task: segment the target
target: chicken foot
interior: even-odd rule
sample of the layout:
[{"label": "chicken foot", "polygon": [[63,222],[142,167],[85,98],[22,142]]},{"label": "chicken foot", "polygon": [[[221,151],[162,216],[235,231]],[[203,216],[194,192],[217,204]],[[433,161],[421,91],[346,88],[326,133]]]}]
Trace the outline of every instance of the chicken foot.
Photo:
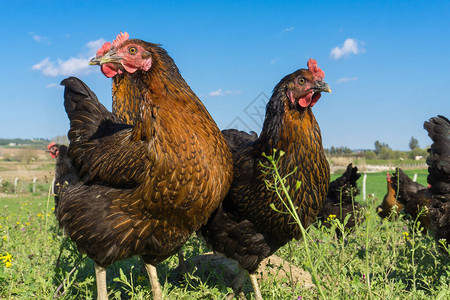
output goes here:
[{"label": "chicken foot", "polygon": [[145,267],[146,269],[149,277],[152,289],[153,298],[154,300],[158,300],[162,299],[162,292],[160,284],[158,279],[156,267],[150,264],[145,263]]},{"label": "chicken foot", "polygon": [[96,287],[97,285],[97,300],[107,300],[108,298],[107,288],[106,279],[106,268],[103,267],[95,263]]}]

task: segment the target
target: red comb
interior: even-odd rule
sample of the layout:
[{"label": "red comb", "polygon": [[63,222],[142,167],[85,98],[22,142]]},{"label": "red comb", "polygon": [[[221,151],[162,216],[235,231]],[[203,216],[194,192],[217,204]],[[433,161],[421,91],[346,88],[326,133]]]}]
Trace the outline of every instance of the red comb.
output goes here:
[{"label": "red comb", "polygon": [[47,146],[48,150],[49,149],[57,144],[54,142],[50,142]]},{"label": "red comb", "polygon": [[121,31],[120,34],[118,34],[116,38],[113,42],[113,47],[118,47],[124,42],[129,39],[129,34],[126,32],[122,33]]},{"label": "red comb", "polygon": [[109,42],[105,42],[107,43],[104,43],[100,49],[96,52],[96,57],[102,56],[107,52],[109,51],[111,47],[111,43]]},{"label": "red comb", "polygon": [[317,61],[311,58],[311,59],[308,60],[307,65],[309,70],[314,76],[317,80],[321,80],[325,77],[324,73],[317,65]]},{"label": "red comb", "polygon": [[386,175],[387,181],[391,181],[391,176],[389,172],[388,171]]}]

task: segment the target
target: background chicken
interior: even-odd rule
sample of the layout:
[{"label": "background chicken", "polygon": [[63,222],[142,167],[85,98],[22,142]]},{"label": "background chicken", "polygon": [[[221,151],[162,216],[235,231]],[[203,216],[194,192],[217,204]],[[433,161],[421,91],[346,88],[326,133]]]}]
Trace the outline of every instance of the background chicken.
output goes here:
[{"label": "background chicken", "polygon": [[[151,278],[157,280],[154,265],[177,252],[193,231],[197,230],[207,219],[228,191],[232,175],[231,154],[218,128],[200,101],[182,78],[176,66],[165,50],[157,45],[134,39],[129,40],[127,35],[120,35],[109,49],[105,47],[99,62],[107,71],[119,74],[112,83],[120,90],[129,90],[137,104],[128,111],[134,126],[124,123],[120,117],[107,111],[98,101],[95,95],[86,85],[76,78],[68,78],[61,83],[65,86],[65,108],[71,122],[69,156],[82,182],[63,194],[57,213],[60,224],[82,252],[87,253],[96,263],[97,286],[99,297],[106,297],[106,278],[105,267],[115,261],[135,255],[141,255]],[[161,297],[158,283],[151,281],[155,298]]]},{"label": "background chicken", "polygon": [[[301,186],[292,196],[293,202],[298,208],[298,213],[304,226],[313,223],[324,202],[329,183],[329,166],[323,151],[320,129],[311,109],[319,99],[322,92],[330,92],[329,86],[323,81],[324,73],[317,66],[315,59],[308,60],[308,69],[301,69],[283,78],[275,87],[271,98],[267,105],[265,121],[260,137],[255,140],[255,136],[236,131],[228,131],[224,132],[230,145],[234,145],[233,161],[235,173],[232,186],[225,199],[201,231],[207,242],[214,250],[238,261],[241,266],[249,272],[256,298],[261,299],[256,277],[252,274],[264,258],[269,256],[293,238],[299,239],[302,234],[291,216],[277,212],[271,207],[271,203],[279,210],[286,211],[277,194],[266,189],[265,180],[272,180],[271,176],[262,172],[264,168],[261,164],[268,166],[268,160],[261,155],[265,153],[271,155],[274,149],[279,149],[286,153],[280,161],[279,170],[283,177],[297,167],[297,171],[287,179],[286,185],[295,186],[297,181],[301,181]],[[236,293],[243,285],[245,272],[241,270],[234,284]],[[241,140],[241,146],[236,145]]]},{"label": "background chicken", "polygon": [[65,145],[60,145],[52,142],[47,146],[49,154],[54,158],[56,158],[55,171],[55,179],[53,187],[54,196],[55,200],[55,210],[57,210],[60,199],[60,195],[62,194],[63,190],[78,183],[78,177],[76,171],[72,165],[68,156],[68,147]]},{"label": "background chicken", "polygon": [[431,196],[428,189],[422,185],[410,179],[408,175],[400,168],[397,168],[395,172],[390,176],[388,176],[388,190],[381,205],[377,208],[379,216],[383,218],[390,216],[393,210],[397,213],[402,212],[409,214],[412,220],[416,220],[420,221],[421,227],[424,229],[429,228],[429,221],[426,210],[429,205],[430,198]]},{"label": "background chicken", "polygon": [[425,122],[424,126],[433,142],[429,151],[430,155],[427,159],[428,169],[428,175],[427,179],[429,186],[428,188],[412,181],[399,167],[388,182],[388,192],[381,206],[378,207],[379,215],[383,217],[388,215],[392,209],[393,201],[388,199],[396,199],[398,202],[398,211],[402,210],[410,215],[412,219],[420,221],[421,227],[432,231],[437,240],[441,239],[445,239],[448,243],[450,239],[450,209],[448,204],[450,200],[450,168],[448,167],[450,164],[450,121],[442,115]]},{"label": "background chicken", "polygon": [[339,220],[343,224],[347,215],[351,215],[350,216],[344,228],[353,228],[356,224],[356,217],[359,223],[362,221],[361,215],[362,205],[358,203],[355,199],[359,192],[357,185],[357,180],[362,176],[358,172],[358,168],[353,166],[352,164],[349,164],[344,174],[330,183],[326,199],[322,210],[319,212],[318,217],[326,227],[330,227],[330,223],[325,221],[330,218],[330,215]]},{"label": "background chicken", "polygon": [[428,132],[429,137],[434,141],[429,150],[429,156],[427,160],[429,174],[427,180],[430,185],[429,191],[431,195],[428,214],[430,221],[431,229],[437,241],[444,239],[448,247],[450,244],[450,122],[445,116],[438,116],[424,123],[424,127]]},{"label": "background chicken", "polygon": [[[397,216],[398,213],[403,210],[403,204],[398,201],[397,196],[397,190],[393,188],[392,177],[388,171],[386,175],[387,188],[387,192],[383,199],[382,203],[377,207],[377,213],[381,218],[385,218]],[[395,186],[398,187],[399,185]]]}]

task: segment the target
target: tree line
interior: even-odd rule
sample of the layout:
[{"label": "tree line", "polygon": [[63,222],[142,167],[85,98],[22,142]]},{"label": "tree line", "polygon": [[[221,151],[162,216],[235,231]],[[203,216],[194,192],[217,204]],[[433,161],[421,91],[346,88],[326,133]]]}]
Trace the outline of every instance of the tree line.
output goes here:
[{"label": "tree line", "polygon": [[426,157],[427,155],[427,150],[420,148],[417,138],[411,137],[409,144],[410,151],[404,151],[394,150],[386,143],[381,142],[377,140],[374,144],[374,150],[363,150],[355,153],[349,148],[344,146],[336,147],[333,146],[329,149],[325,149],[325,153],[330,156],[347,155],[357,155],[365,157],[367,159],[394,159],[405,158],[414,159],[419,156]]}]

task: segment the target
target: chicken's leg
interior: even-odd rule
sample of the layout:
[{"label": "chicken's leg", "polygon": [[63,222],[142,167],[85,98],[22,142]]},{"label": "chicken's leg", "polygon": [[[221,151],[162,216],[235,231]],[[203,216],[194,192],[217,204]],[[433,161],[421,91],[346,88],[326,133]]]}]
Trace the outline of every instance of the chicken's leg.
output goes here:
[{"label": "chicken's leg", "polygon": [[153,298],[154,300],[158,300],[162,299],[162,292],[160,284],[158,279],[156,267],[150,264],[148,264],[146,263],[145,265],[150,281],[152,289]]},{"label": "chicken's leg", "polygon": [[252,284],[256,300],[263,300],[259,287],[259,285],[255,274],[250,274],[249,276]]},{"label": "chicken's leg", "polygon": [[108,298],[106,280],[106,268],[103,267],[95,263],[95,273],[96,277],[97,293],[97,299],[100,300],[107,300]]},{"label": "chicken's leg", "polygon": [[231,284],[232,290],[233,288],[233,293],[228,294],[226,297],[227,300],[233,299],[236,296],[241,299],[246,299],[244,294],[243,292],[243,288],[245,281],[247,273],[247,271],[243,269],[243,268],[239,266],[239,271],[235,278],[233,280]]},{"label": "chicken's leg", "polygon": [[184,258],[184,254],[182,250],[181,250],[179,251],[178,252],[178,256],[179,262],[177,279],[179,282],[184,281],[185,277],[185,275],[188,271],[188,270],[185,259]]}]

